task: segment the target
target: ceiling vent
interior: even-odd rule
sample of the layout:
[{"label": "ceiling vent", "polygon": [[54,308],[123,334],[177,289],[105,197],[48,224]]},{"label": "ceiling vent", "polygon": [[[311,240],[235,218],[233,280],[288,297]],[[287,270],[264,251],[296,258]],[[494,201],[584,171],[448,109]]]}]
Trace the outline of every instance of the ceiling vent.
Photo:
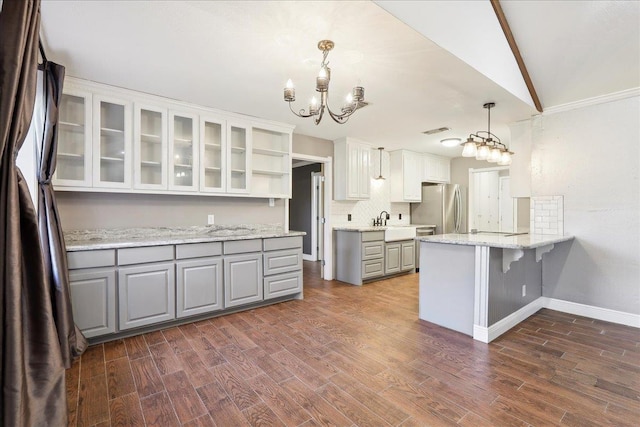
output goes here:
[{"label": "ceiling vent", "polygon": [[431,135],[443,132],[450,130],[450,128],[448,127],[442,127],[434,129],[433,129],[422,132],[422,133],[427,135]]}]

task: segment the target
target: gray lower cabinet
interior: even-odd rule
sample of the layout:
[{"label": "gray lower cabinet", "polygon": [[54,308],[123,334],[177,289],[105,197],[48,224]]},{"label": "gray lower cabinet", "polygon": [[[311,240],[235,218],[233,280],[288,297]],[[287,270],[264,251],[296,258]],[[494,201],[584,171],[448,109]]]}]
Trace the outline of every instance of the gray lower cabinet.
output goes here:
[{"label": "gray lower cabinet", "polygon": [[224,257],[224,299],[226,308],[238,306],[263,300],[262,261],[262,253],[252,253],[248,254],[227,256]]},{"label": "gray lower cabinet", "polygon": [[110,268],[99,268],[72,270],[69,273],[72,308],[75,323],[87,338],[116,332],[116,276],[115,267]]},{"label": "gray lower cabinet", "polygon": [[175,268],[173,262],[145,264],[119,268],[118,275],[119,329],[124,330],[175,319]]},{"label": "gray lower cabinet", "polygon": [[301,294],[303,289],[302,266],[302,237],[290,237],[281,239],[264,239],[263,267],[264,277],[263,281],[264,295],[264,300],[295,294]]},{"label": "gray lower cabinet", "polygon": [[385,273],[386,275],[398,273],[401,271],[401,243],[389,243],[385,245]]},{"label": "gray lower cabinet", "polygon": [[193,315],[212,312],[223,309],[223,265],[222,258],[218,257],[216,258],[211,257],[188,260],[176,261],[176,317],[180,318]]},{"label": "gray lower cabinet", "polygon": [[409,241],[401,243],[401,271],[406,271],[415,269],[415,250],[416,246],[414,241]]}]

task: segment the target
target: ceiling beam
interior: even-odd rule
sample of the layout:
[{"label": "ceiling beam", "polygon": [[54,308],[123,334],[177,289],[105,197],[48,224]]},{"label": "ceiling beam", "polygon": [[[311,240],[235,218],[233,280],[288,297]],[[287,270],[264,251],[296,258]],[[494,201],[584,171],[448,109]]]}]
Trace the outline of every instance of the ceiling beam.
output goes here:
[{"label": "ceiling beam", "polygon": [[506,38],[515,58],[531,97],[538,112],[543,112],[542,106],[536,92],[535,88],[527,70],[526,66],[518,48],[514,37],[512,33],[505,15],[500,4],[499,0],[490,0],[492,6]]}]

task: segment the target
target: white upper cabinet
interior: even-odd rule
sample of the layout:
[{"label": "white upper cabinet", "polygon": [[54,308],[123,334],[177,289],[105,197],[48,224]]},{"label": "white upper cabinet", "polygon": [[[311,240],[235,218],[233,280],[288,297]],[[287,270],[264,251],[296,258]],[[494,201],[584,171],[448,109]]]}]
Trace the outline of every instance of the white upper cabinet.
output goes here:
[{"label": "white upper cabinet", "polygon": [[187,104],[151,95],[67,77],[60,107],[57,161],[54,184],[58,190],[134,193],[223,195],[227,194],[245,197],[291,198],[291,158],[293,126]]},{"label": "white upper cabinet", "polygon": [[226,122],[222,119],[210,116],[201,116],[200,117],[200,192],[224,192],[226,189],[226,161],[227,157]]},{"label": "white upper cabinet", "polygon": [[150,105],[134,103],[134,136],[133,140],[134,154],[134,189],[166,190],[168,169],[167,162],[167,110]]},{"label": "white upper cabinet", "polygon": [[442,183],[450,183],[450,159],[448,158],[424,153],[426,154],[421,154],[422,158],[422,164],[421,168],[422,172],[422,181]]},{"label": "white upper cabinet", "polygon": [[251,174],[250,175],[251,165],[251,130],[248,124],[236,122],[227,122],[227,135],[228,139],[227,154],[228,162],[226,170],[227,188],[227,192],[232,193],[249,193]]},{"label": "white upper cabinet", "polygon": [[251,140],[252,146],[252,163],[251,194],[257,196],[287,198],[291,198],[291,161],[292,129],[272,126],[268,127],[253,127]]},{"label": "white upper cabinet", "polygon": [[59,109],[57,164],[57,168],[53,178],[54,185],[61,186],[91,187],[92,181],[92,133],[92,113],[92,96],[90,92],[68,88],[62,96]]},{"label": "white upper cabinet", "polygon": [[198,151],[198,115],[170,110],[169,117],[169,189],[181,191],[198,191],[198,171],[197,167]]},{"label": "white upper cabinet", "polygon": [[413,152],[401,150],[390,152],[390,202],[417,202],[421,201],[421,184],[422,180],[421,171],[421,155]]},{"label": "white upper cabinet", "polygon": [[131,136],[131,102],[127,100],[98,94],[93,94],[93,186],[118,189],[131,188],[132,153]]},{"label": "white upper cabinet", "polygon": [[351,138],[344,138],[334,141],[335,174],[334,175],[334,200],[366,200],[370,198],[371,162],[371,145]]}]

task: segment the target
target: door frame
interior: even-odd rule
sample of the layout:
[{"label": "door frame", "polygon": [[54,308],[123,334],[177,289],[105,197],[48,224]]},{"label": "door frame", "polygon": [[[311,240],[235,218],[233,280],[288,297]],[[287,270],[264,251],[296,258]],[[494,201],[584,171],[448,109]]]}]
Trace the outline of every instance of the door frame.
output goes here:
[{"label": "door frame", "polygon": [[[322,276],[324,280],[332,280],[334,276],[333,273],[333,242],[331,222],[331,201],[333,197],[333,185],[332,181],[333,177],[333,161],[331,156],[323,157],[297,153],[291,153],[291,159],[307,161],[311,163],[320,163],[323,165],[324,183],[324,197],[323,204],[324,210],[323,214],[325,219],[323,238],[324,243],[323,258],[324,263]],[[289,199],[285,199],[284,220],[284,227],[285,231],[289,232]]]},{"label": "door frame", "polygon": [[[322,241],[322,235],[317,231],[319,230],[320,218],[324,218],[323,201],[321,198],[324,191],[324,177],[322,172],[312,172],[311,205],[312,203],[311,216],[311,257],[313,261],[321,261],[323,258],[322,254],[317,253]],[[322,182],[322,185],[320,189],[320,182]]]}]

